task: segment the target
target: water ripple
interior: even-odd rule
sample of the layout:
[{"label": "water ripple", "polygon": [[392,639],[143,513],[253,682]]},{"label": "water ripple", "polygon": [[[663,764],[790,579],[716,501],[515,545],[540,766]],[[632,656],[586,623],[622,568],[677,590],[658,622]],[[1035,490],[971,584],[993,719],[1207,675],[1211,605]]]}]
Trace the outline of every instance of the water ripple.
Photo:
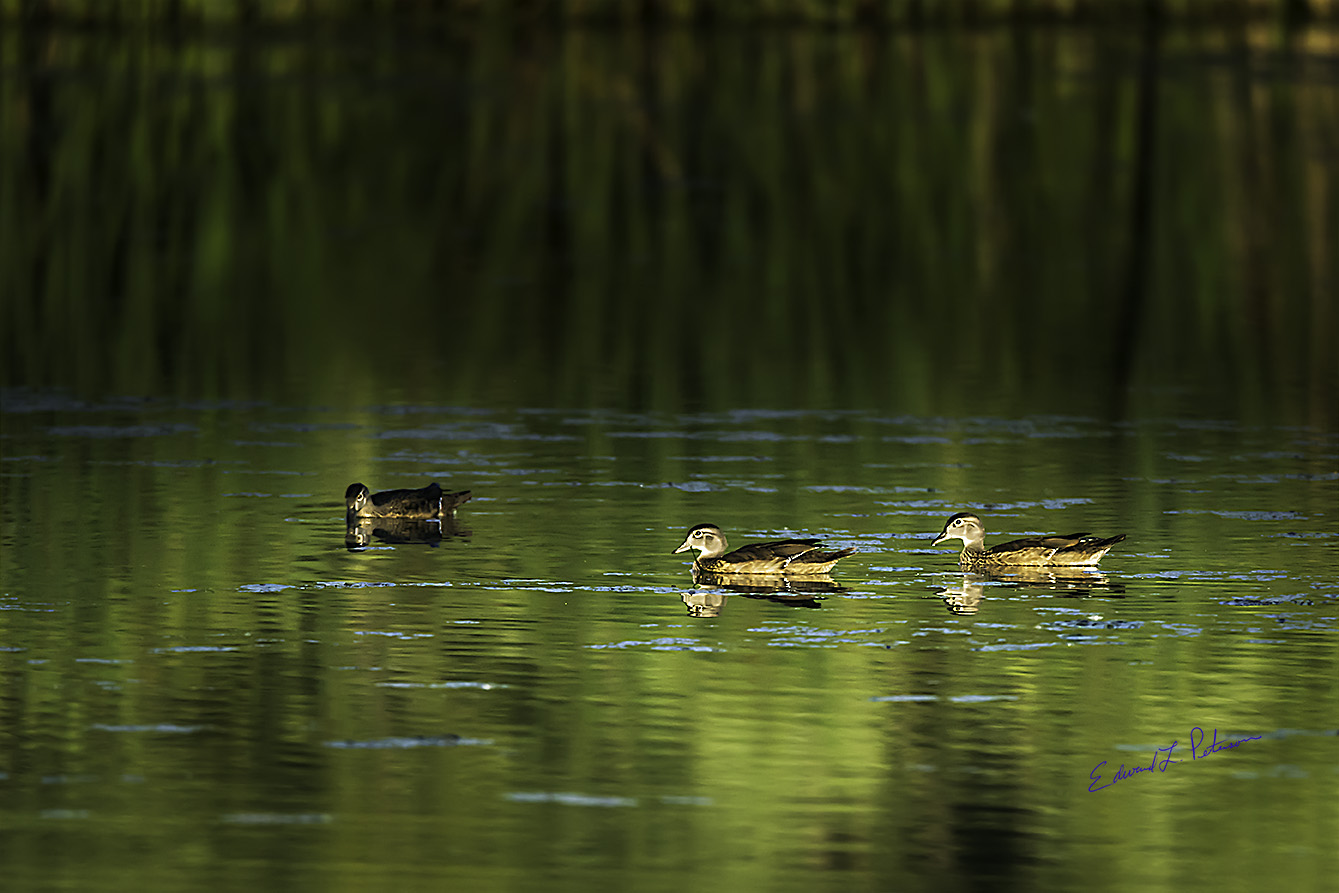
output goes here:
[{"label": "water ripple", "polygon": [[347,739],[324,742],[326,747],[341,749],[407,749],[425,747],[486,746],[494,744],[491,740],[466,738],[453,734],[434,736],[422,736],[390,737],[377,739],[359,740]]},{"label": "water ripple", "polygon": [[678,651],[715,652],[723,650],[691,639],[676,637],[664,637],[659,639],[645,640],[631,640],[601,644],[591,644],[584,647],[595,650],[617,650],[631,648],[645,648],[658,651]]},{"label": "water ripple", "polygon": [[619,796],[598,796],[573,793],[543,792],[510,792],[504,795],[507,800],[519,803],[554,803],[569,806],[607,808],[624,807],[637,807],[639,802],[635,799]]}]

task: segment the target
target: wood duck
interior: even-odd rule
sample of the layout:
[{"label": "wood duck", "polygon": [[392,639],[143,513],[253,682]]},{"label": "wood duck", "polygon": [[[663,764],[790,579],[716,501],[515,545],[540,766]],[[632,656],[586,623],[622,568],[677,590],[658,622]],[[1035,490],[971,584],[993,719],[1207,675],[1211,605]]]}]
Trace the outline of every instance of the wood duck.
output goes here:
[{"label": "wood duck", "polygon": [[960,539],[965,544],[958,560],[963,569],[1021,566],[1035,567],[1054,566],[1095,566],[1110,548],[1126,538],[1123,533],[1109,538],[1092,537],[1082,533],[1023,538],[1000,544],[988,549],[984,545],[985,528],[979,517],[972,513],[962,512],[951,516],[931,545],[937,545],[949,539]]},{"label": "wood duck", "polygon": [[854,547],[833,551],[822,551],[817,548],[820,541],[816,539],[783,540],[746,545],[727,553],[728,543],[719,527],[709,524],[700,524],[690,529],[683,544],[673,552],[677,553],[695,549],[699,553],[694,562],[694,569],[716,573],[735,574],[781,574],[791,576],[813,576],[825,574],[842,558],[855,552]]},{"label": "wood duck", "polygon": [[444,492],[439,484],[434,483],[419,489],[398,489],[371,494],[369,488],[361,483],[350,484],[345,493],[347,517],[415,518],[424,519],[449,517],[456,507],[472,498],[470,491]]}]

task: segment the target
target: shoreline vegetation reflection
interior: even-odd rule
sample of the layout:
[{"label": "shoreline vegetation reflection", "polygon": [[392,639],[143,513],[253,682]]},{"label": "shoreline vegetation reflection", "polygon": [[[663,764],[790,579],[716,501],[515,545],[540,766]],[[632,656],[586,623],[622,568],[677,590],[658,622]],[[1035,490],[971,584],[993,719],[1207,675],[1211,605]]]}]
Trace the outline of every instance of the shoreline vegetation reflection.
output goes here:
[{"label": "shoreline vegetation reflection", "polygon": [[[1119,417],[1166,412],[1333,426],[1339,373],[1333,291],[1339,208],[1330,164],[1339,136],[1333,96],[1333,27],[1276,27],[1297,9],[1318,21],[1338,14],[1330,1],[1239,4],[1242,15],[1209,20],[1195,3],[635,4],[704,24],[727,5],[745,22],[776,16],[889,19],[884,29],[538,28],[524,4],[493,3],[415,31],[397,4],[235,4],[97,5],[54,0],[5,8],[7,76],[1,80],[0,227],[0,385],[68,386],[85,395],[125,394],[351,405],[391,401],[488,406],[597,406],[671,410],[749,406],[872,407],[926,414],[1073,412]],[[561,4],[597,20],[624,21],[625,3]],[[1084,27],[1087,17],[1140,17],[1147,7],[1164,15],[1132,28]],[[946,27],[921,30],[895,18],[906,9],[941,10]],[[1002,25],[1032,15],[1071,19],[1075,28],[1015,30]],[[341,22],[397,35],[380,43],[338,40]],[[114,39],[89,23],[136,22]]]},{"label": "shoreline vegetation reflection", "polygon": [[[783,23],[797,26],[831,24],[892,25],[938,24],[947,26],[995,23],[1141,21],[1151,15],[1168,22],[1232,24],[1258,21],[1296,25],[1339,17],[1339,4],[1332,0],[1245,0],[1231,6],[1186,0],[949,0],[928,4],[909,4],[898,0],[816,3],[811,0],[739,0],[726,4],[705,0],[571,0],[565,3],[507,0],[482,6],[475,0],[452,0],[415,6],[394,0],[309,0],[300,4],[263,4],[245,1],[179,0],[171,4],[91,4],[84,0],[38,0],[24,9],[28,18],[87,24],[154,24],[168,28],[228,24],[260,30],[267,26],[319,21],[332,24],[394,22],[410,25],[430,22],[498,24],[498,20],[516,27],[562,24],[679,25],[760,25]],[[486,11],[495,11],[496,19],[489,23]]]}]

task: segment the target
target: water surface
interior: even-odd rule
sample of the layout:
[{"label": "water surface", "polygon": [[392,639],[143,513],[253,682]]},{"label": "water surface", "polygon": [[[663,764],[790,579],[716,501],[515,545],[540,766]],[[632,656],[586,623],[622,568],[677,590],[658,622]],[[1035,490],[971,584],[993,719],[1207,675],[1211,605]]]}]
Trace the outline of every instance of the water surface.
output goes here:
[{"label": "water surface", "polygon": [[[1335,741],[1339,439],[1307,429],[1156,420],[1114,425],[1082,417],[944,419],[799,411],[669,414],[392,406],[343,411],[261,404],[78,403],[56,393],[5,393],[1,646],[6,863],[18,884],[170,889],[203,883],[284,888],[389,882],[405,889],[526,884],[539,875],[559,886],[680,886],[726,875],[745,887],[1072,886],[1102,867],[1101,887],[1172,887],[1190,879],[1280,876],[1315,890],[1334,867]],[[774,594],[694,588],[678,546],[686,527],[709,519],[738,542],[805,532],[860,551],[838,565],[830,592]],[[1077,529],[1129,534],[1094,574],[984,578],[961,574],[952,550],[928,546],[947,514],[971,506],[986,519],[990,538]],[[355,477],[381,489],[436,480],[475,491],[444,535],[429,542],[346,542],[341,493]],[[1212,741],[1251,740],[1198,760],[1189,756],[1196,727]],[[1147,764],[1171,745],[1177,763],[1111,783],[1118,768]]]}]

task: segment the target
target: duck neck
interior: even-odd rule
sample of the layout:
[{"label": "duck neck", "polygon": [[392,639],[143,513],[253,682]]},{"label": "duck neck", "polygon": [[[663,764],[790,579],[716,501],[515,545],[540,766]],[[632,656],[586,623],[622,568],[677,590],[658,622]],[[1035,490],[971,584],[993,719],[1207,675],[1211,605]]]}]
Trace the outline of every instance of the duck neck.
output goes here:
[{"label": "duck neck", "polygon": [[726,553],[728,547],[724,537],[721,536],[715,540],[710,548],[703,549],[699,555],[699,560],[708,560],[718,558]]},{"label": "duck neck", "polygon": [[712,550],[704,550],[699,553],[697,557],[696,562],[700,564],[713,561],[723,555],[726,550],[720,548]]}]

